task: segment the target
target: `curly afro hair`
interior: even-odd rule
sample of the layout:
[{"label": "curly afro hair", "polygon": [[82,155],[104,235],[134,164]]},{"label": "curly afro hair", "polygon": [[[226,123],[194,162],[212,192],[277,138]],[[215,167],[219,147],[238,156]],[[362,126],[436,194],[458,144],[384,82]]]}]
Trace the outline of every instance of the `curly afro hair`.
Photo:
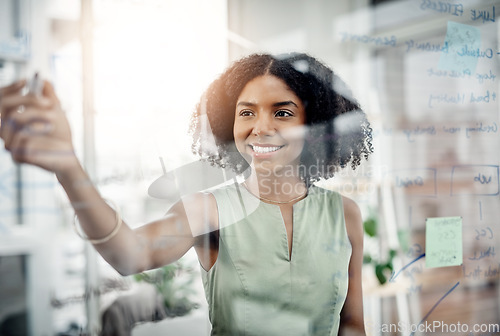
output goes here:
[{"label": "curly afro hair", "polygon": [[258,76],[273,75],[284,81],[304,103],[306,116],[307,133],[304,148],[301,155],[301,177],[308,183],[319,179],[332,177],[337,170],[350,164],[354,169],[373,152],[372,139],[372,130],[364,112],[352,97],[344,82],[329,68],[311,56],[299,52],[276,57],[266,54],[252,54],[235,62],[211,84],[201,98],[191,118],[190,129],[193,139],[192,152],[220,167],[230,167],[240,174],[248,168],[248,164],[236,149],[233,136],[233,127],[237,99],[247,83]]}]

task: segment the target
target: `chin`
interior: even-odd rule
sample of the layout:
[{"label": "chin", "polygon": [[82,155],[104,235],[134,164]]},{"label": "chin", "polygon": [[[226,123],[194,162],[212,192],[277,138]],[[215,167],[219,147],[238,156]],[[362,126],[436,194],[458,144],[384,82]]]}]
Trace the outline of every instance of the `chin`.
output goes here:
[{"label": "chin", "polygon": [[259,162],[250,162],[250,166],[252,170],[253,171],[257,173],[262,174],[269,176],[275,171],[275,167],[276,165],[268,161],[263,161]]},{"label": "chin", "polygon": [[282,162],[262,161],[254,162],[250,163],[252,170],[261,175],[268,176],[275,175],[279,177],[288,177],[293,176],[299,163],[294,161],[295,162]]}]

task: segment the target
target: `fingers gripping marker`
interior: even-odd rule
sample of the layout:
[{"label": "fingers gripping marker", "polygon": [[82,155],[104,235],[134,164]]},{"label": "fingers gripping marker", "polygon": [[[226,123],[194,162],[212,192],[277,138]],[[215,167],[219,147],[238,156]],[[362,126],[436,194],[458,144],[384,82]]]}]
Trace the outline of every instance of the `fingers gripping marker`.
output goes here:
[{"label": "fingers gripping marker", "polygon": [[27,83],[28,94],[32,94],[36,96],[40,96],[42,92],[43,86],[43,81],[42,81],[40,76],[39,76],[38,72],[36,72],[31,80]]}]

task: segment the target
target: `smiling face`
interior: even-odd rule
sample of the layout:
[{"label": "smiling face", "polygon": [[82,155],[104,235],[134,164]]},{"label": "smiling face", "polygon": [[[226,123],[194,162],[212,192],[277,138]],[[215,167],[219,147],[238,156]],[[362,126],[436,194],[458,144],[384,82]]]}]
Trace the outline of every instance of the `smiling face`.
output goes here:
[{"label": "smiling face", "polygon": [[239,151],[256,171],[284,168],[289,165],[297,165],[304,145],[304,126],[306,118],[304,104],[284,81],[272,75],[264,75],[255,78],[246,84],[237,100],[233,133],[236,146]]}]

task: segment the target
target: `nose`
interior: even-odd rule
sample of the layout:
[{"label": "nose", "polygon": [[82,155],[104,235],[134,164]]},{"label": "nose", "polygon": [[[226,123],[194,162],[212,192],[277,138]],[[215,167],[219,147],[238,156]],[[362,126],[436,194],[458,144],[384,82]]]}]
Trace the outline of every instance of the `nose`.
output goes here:
[{"label": "nose", "polygon": [[255,120],[252,131],[252,134],[257,135],[273,135],[276,131],[274,126],[273,121],[268,115],[263,113],[259,113],[259,114]]}]

